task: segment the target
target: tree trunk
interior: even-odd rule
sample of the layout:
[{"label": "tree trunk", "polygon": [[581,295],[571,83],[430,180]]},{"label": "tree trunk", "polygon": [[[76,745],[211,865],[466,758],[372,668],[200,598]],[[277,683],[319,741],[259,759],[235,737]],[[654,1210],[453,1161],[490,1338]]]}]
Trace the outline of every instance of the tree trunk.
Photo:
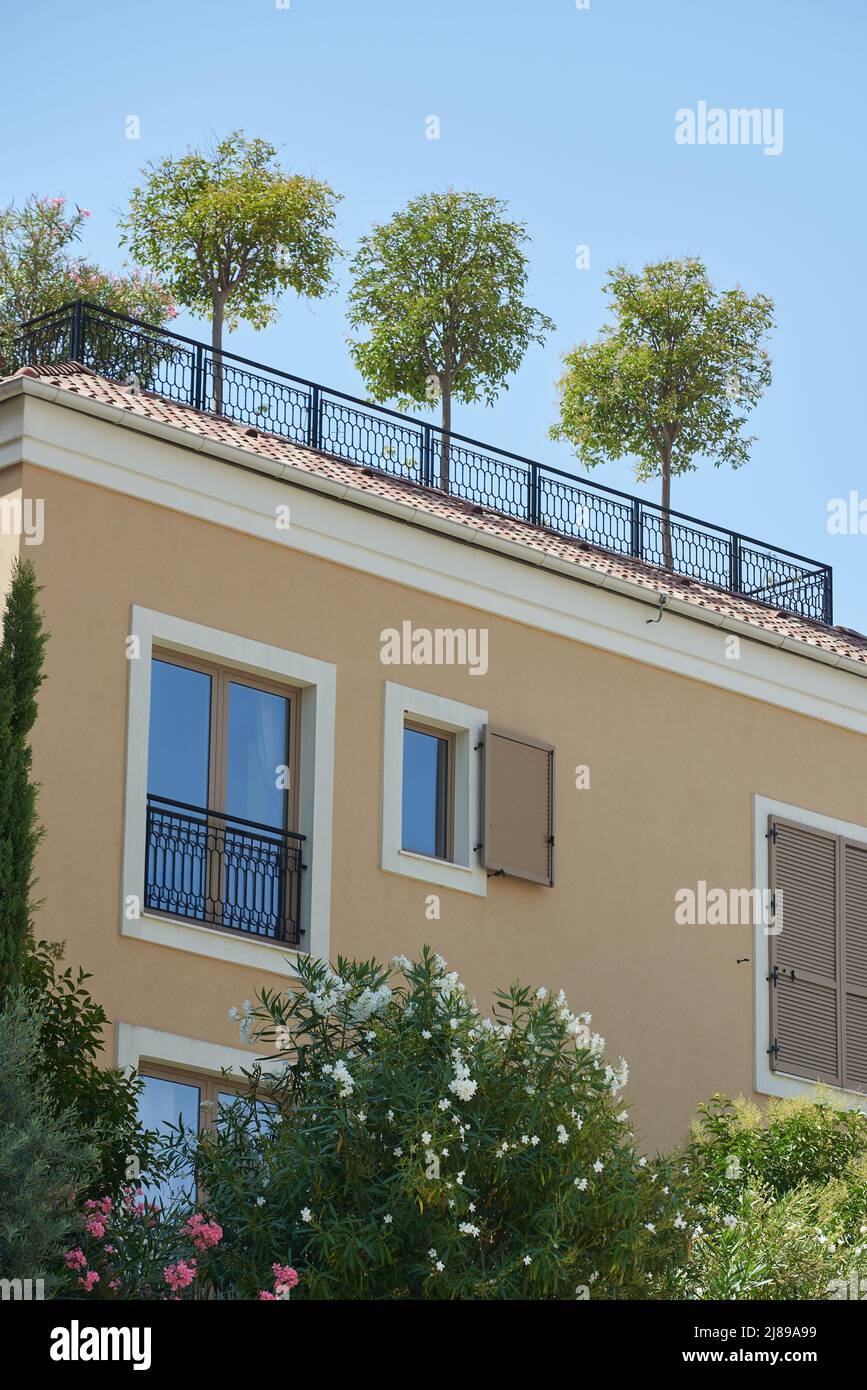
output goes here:
[{"label": "tree trunk", "polygon": [[448,381],[441,379],[441,430],[440,487],[444,492],[449,493],[450,475],[450,444],[451,422],[451,387]]},{"label": "tree trunk", "polygon": [[222,343],[223,329],[224,301],[221,296],[215,295],[212,301],[212,361],[213,383],[213,412],[218,415],[222,414],[223,392]]},{"label": "tree trunk", "polygon": [[666,443],[662,452],[662,493],[661,504],[663,509],[662,520],[663,564],[668,569],[673,569],[673,554],[670,512],[671,490],[671,445]]}]

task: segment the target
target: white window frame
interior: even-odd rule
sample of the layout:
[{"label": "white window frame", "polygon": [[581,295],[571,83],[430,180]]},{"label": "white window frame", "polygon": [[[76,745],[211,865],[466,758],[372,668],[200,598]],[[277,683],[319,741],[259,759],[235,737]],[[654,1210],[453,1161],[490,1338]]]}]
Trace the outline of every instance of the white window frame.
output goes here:
[{"label": "white window frame", "polygon": [[[770,971],[770,938],[763,923],[757,922],[754,928],[753,959],[754,963],[755,1069],[755,1088],[757,1093],[780,1098],[797,1097],[816,1093],[816,1083],[771,1069],[767,1048],[770,1040],[770,1008],[768,978]],[[775,816],[867,844],[867,827],[824,815],[801,807],[755,794],[753,799],[754,813],[753,840],[754,864],[754,887],[761,893],[758,901],[764,902],[771,889],[768,838],[768,817]],[[867,1112],[867,1095],[823,1084],[822,1089],[834,1093],[852,1107]]]},{"label": "white window frame", "polygon": [[[151,672],[154,647],[209,660],[251,675],[285,682],[301,691],[300,750],[298,776],[298,830],[307,836],[303,849],[301,908],[305,953],[327,960],[330,940],[331,858],[333,811],[333,760],[337,669],[335,665],[133,604],[130,635],[136,641],[130,647],[121,919],[122,935],[284,976],[292,976],[299,951],[286,944],[248,937],[203,924],[171,920],[146,912],[143,906]],[[127,916],[127,905],[138,900],[139,916]]]},{"label": "white window frame", "polygon": [[[487,711],[421,690],[386,681],[384,685],[384,717],[381,832],[381,869],[420,881],[480,896],[487,895],[487,876],[476,849],[480,834],[481,783],[481,757],[478,749],[488,717]],[[403,768],[404,725],[408,719],[454,735],[454,756],[452,769],[452,861],[448,861],[406,850],[402,846]]]}]

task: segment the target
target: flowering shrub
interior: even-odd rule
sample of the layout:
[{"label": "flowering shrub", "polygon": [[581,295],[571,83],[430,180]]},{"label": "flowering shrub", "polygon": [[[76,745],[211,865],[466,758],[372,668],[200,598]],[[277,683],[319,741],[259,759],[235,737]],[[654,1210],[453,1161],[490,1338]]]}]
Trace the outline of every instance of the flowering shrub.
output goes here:
[{"label": "flowering shrub", "polygon": [[148,1200],[143,1189],[126,1186],[117,1200],[109,1196],[85,1201],[80,1242],[66,1251],[67,1285],[66,1296],[132,1299],[178,1299],[188,1290],[190,1296],[207,1296],[213,1286],[210,1270],[211,1256],[222,1240],[221,1225],[198,1212],[186,1214],[181,1204],[162,1208],[156,1200]]},{"label": "flowering shrub", "polygon": [[694,1138],[677,1160],[683,1182],[692,1186],[691,1202],[698,1214],[687,1264],[672,1279],[681,1296],[694,1298],[779,1300],[861,1296],[847,1291],[867,1280],[867,1115],[832,1104],[820,1094],[819,1100],[804,1098],[771,1102],[765,1115],[754,1105],[717,1096],[700,1110]]},{"label": "flowering shrub", "polygon": [[[300,987],[289,995],[266,990],[241,1015],[242,1033],[271,1052],[274,1080],[258,1068],[250,1074],[251,1097],[224,1110],[219,1127],[200,1140],[179,1133],[171,1140],[176,1153],[182,1149],[220,1218],[225,1237],[211,1276],[222,1295],[269,1299],[298,1282],[295,1296],[307,1298],[567,1298],[636,1296],[685,1259],[687,1226],[665,1165],[651,1165],[640,1155],[618,1094],[626,1080],[625,1063],[606,1064],[603,1040],[589,1030],[590,1017],[573,1015],[564,997],[518,987],[498,994],[493,1017],[483,1019],[441,957],[426,951],[416,964],[398,957],[389,969],[372,962],[299,962]],[[262,1288],[264,1269],[276,1279],[274,1296]]]}]

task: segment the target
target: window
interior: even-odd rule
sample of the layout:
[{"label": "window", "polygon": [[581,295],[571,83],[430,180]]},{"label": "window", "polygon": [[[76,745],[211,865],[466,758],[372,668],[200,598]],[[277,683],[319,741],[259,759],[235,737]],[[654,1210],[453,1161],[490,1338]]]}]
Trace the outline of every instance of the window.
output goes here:
[{"label": "window", "polygon": [[248,678],[239,673],[157,652],[151,668],[151,709],[148,744],[148,823],[146,907],[167,914],[280,940],[298,941],[301,837],[296,834],[297,694],[293,690]]},{"label": "window", "polygon": [[487,893],[487,878],[479,857],[482,734],[487,712],[447,698],[385,680],[382,780],[381,869],[433,885],[482,896]]},{"label": "window", "polygon": [[[140,1073],[143,1084],[139,1097],[138,1114],[142,1127],[164,1134],[180,1123],[187,1130],[202,1133],[227,1124],[229,1110],[244,1099],[244,1088],[239,1084],[236,1088],[225,1078],[214,1078],[181,1070],[148,1065],[148,1070]],[[192,1199],[195,1183],[187,1172],[167,1177],[158,1184],[145,1188],[149,1199],[156,1197],[162,1206],[180,1198]],[[269,1128],[270,1113],[275,1109],[274,1103],[257,1100],[255,1107],[240,1104],[238,1111],[247,1126],[266,1133]]]},{"label": "window", "polygon": [[552,887],[554,880],[554,750],[550,745],[488,725],[484,732],[484,814],[483,847],[485,868],[496,874],[516,877]]},{"label": "window", "polygon": [[769,1040],[767,1048],[771,1071],[824,1082],[852,1091],[867,1092],[867,842],[817,825],[799,823],[772,814],[767,819],[773,923],[769,930]]},{"label": "window", "polygon": [[453,735],[422,727],[407,721],[404,726],[403,745],[402,846],[404,850],[445,860],[451,859]]}]

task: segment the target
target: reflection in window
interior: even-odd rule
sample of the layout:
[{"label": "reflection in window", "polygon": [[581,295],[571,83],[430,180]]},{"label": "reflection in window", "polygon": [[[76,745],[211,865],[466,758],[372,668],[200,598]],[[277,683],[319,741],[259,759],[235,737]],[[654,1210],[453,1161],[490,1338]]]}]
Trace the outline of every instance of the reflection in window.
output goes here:
[{"label": "reflection in window", "polygon": [[443,859],[448,857],[450,749],[450,738],[406,725],[404,729],[403,762],[402,845],[405,850]]},{"label": "reflection in window", "polygon": [[152,666],[151,703],[149,734],[148,791],[154,795],[202,807],[208,805],[211,708],[211,677],[206,673],[154,658]]},{"label": "reflection in window", "polygon": [[[140,1125],[145,1129],[154,1130],[163,1134],[180,1123],[188,1130],[199,1131],[201,1094],[198,1086],[178,1081],[144,1075],[138,1104]],[[148,1200],[157,1199],[162,1206],[181,1198],[192,1200],[195,1189],[192,1176],[187,1173],[170,1177],[159,1184],[144,1185]]]}]

